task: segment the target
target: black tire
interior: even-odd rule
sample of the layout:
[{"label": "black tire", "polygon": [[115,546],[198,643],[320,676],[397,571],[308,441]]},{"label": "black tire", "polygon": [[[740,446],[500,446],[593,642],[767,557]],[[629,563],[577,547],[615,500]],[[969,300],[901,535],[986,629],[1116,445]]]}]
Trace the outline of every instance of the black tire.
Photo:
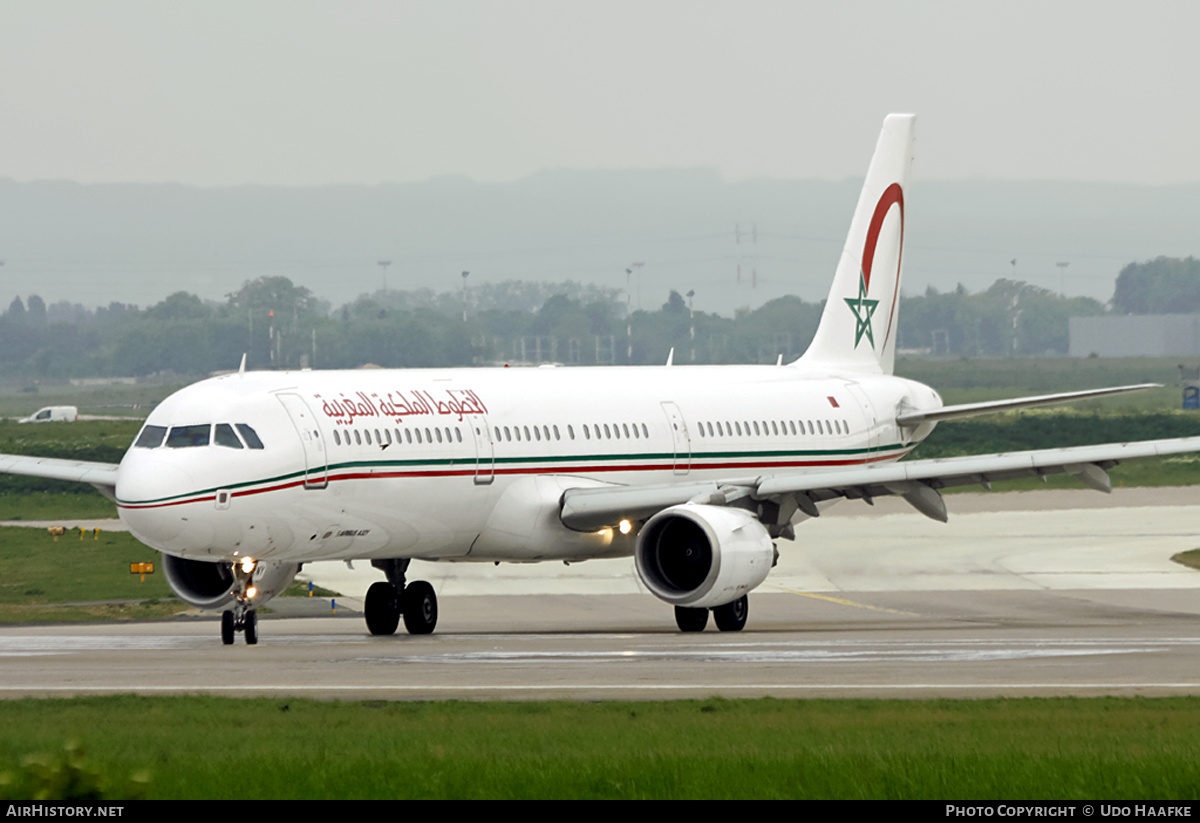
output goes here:
[{"label": "black tire", "polygon": [[400,617],[400,600],[394,586],[387,582],[380,581],[371,585],[367,593],[365,604],[365,616],[367,627],[372,635],[394,635],[397,629]]},{"label": "black tire", "polygon": [[709,610],[704,608],[696,608],[675,606],[675,619],[680,632],[702,632],[708,623]]},{"label": "black tire", "polygon": [[405,627],[410,634],[418,635],[432,633],[436,625],[438,613],[436,595],[431,585],[424,581],[415,581],[405,588],[403,598],[403,610]]},{"label": "black tire", "polygon": [[223,645],[233,645],[235,637],[235,622],[232,610],[226,610],[222,613],[221,626],[221,634]]},{"label": "black tire", "polygon": [[244,620],[244,631],[245,641],[247,645],[256,645],[258,641],[257,622],[257,618],[256,611],[252,609],[246,612]]},{"label": "black tire", "polygon": [[743,629],[748,617],[748,597],[744,595],[735,601],[711,609],[717,626],[720,631],[739,631]]}]

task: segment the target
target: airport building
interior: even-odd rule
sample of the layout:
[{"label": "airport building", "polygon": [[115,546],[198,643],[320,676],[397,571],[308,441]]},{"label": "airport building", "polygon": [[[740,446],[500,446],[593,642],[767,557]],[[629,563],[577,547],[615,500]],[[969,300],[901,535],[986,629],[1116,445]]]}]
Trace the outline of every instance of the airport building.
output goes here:
[{"label": "airport building", "polygon": [[1069,356],[1084,357],[1095,355],[1102,357],[1159,356],[1200,356],[1200,314],[1163,314],[1159,315],[1137,315],[1074,317],[1069,318]]}]

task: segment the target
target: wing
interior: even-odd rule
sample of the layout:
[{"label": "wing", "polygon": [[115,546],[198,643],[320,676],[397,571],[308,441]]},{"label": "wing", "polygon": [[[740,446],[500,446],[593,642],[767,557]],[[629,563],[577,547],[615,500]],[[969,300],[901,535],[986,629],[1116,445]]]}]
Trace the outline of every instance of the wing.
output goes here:
[{"label": "wing", "polygon": [[569,528],[584,531],[616,525],[623,519],[640,520],[670,506],[690,502],[724,506],[746,497],[771,504],[767,524],[784,528],[797,509],[810,516],[819,516],[818,502],[841,498],[871,500],[878,496],[899,495],[924,515],[944,522],[948,515],[939,489],[967,485],[989,486],[994,481],[1061,473],[1071,474],[1088,487],[1107,492],[1112,490],[1107,470],[1124,460],[1200,451],[1200,437],[1183,438],[897,462],[860,467],[667,485],[636,487],[618,486],[567,490],[562,498],[561,519]]},{"label": "wing", "polygon": [[115,500],[115,490],[118,468],[117,464],[15,455],[0,454],[0,473],[14,474],[60,480],[83,482],[91,484],[110,500]]}]

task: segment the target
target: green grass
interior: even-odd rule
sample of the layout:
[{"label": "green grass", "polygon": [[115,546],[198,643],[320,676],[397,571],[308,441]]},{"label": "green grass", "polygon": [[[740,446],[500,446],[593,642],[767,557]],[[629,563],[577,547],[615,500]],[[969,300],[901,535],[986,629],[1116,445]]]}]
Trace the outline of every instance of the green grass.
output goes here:
[{"label": "green grass", "polygon": [[[98,537],[88,531],[81,541],[78,530],[70,530],[55,540],[45,529],[18,527],[0,528],[0,623],[64,622],[69,621],[160,618],[180,613],[186,608],[173,597],[162,573],[159,555],[124,532],[101,532]],[[154,562],[156,571],[143,582],[129,571],[132,562]]]},{"label": "green grass", "polygon": [[147,384],[133,385],[75,386],[64,380],[6,378],[0,380],[0,417],[25,417],[46,406],[57,405],[75,405],[82,414],[144,418],[153,407],[182,386],[175,384],[165,385]]},{"label": "green grass", "polygon": [[167,799],[206,798],[576,798],[1131,799],[1196,799],[1200,794],[1200,699],[1020,699],[965,701],[834,701],[724,700],[618,703],[322,702],[302,699],[150,698],[122,697],[0,702],[0,795],[34,790],[21,761],[34,757],[38,762],[95,774],[94,783],[113,785],[113,797],[128,793]]}]

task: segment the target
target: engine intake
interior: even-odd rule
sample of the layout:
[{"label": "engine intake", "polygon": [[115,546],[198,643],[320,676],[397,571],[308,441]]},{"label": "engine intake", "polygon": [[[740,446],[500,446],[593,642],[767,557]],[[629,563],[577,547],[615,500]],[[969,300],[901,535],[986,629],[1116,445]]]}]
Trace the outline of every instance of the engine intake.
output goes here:
[{"label": "engine intake", "polygon": [[[233,600],[234,576],[231,564],[227,562],[211,562],[181,558],[163,553],[162,566],[168,583],[177,596],[189,604],[203,609],[220,609]],[[278,564],[259,562],[253,574],[253,581],[257,591],[254,601],[256,605],[261,605],[284,590],[299,571],[299,564]]]},{"label": "engine intake", "polygon": [[751,513],[740,509],[696,504],[683,504],[665,509],[650,519],[640,531],[635,550],[635,559],[640,579],[655,596],[672,605],[701,608],[709,608],[732,602],[763,583],[774,563],[775,549],[767,530]]}]

